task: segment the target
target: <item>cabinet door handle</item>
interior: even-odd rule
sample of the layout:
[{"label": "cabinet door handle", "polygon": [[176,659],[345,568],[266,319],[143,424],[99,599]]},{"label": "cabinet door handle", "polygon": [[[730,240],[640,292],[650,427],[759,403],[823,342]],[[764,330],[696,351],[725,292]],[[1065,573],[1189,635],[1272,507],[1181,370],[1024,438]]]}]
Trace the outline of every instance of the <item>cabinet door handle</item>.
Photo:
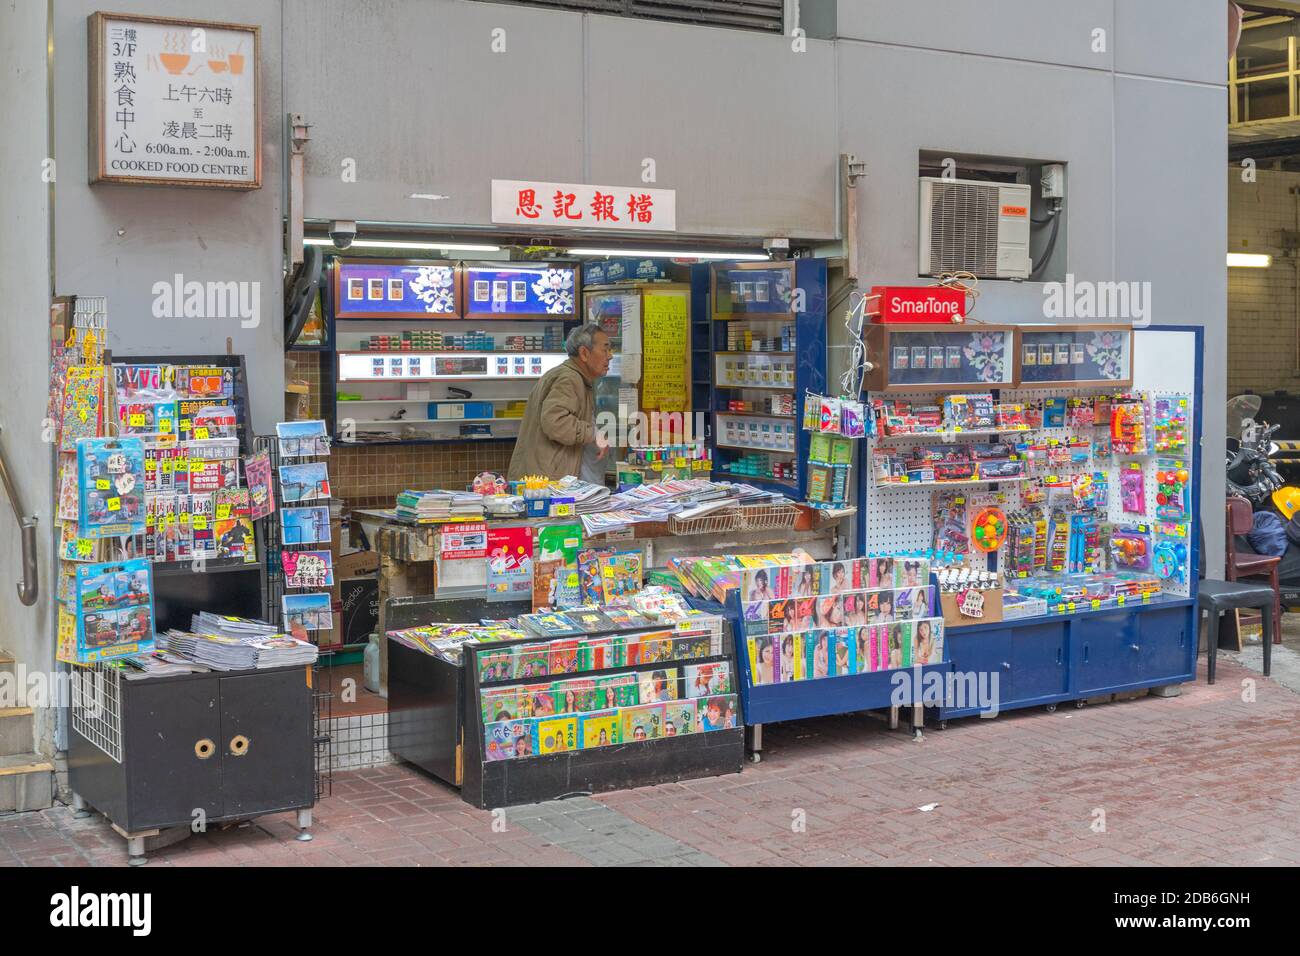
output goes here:
[{"label": "cabinet door handle", "polygon": [[1003,661],[1001,666],[1003,670],[1009,671],[1011,668],[1011,663]]},{"label": "cabinet door handle", "polygon": [[249,739],[242,735],[237,735],[230,740],[229,749],[231,755],[237,757],[245,755],[248,751],[250,744]]},{"label": "cabinet door handle", "polygon": [[1061,647],[1057,648],[1056,662],[1059,667],[1062,663],[1062,654],[1063,652]]},{"label": "cabinet door handle", "polygon": [[195,742],[194,747],[194,751],[199,760],[206,760],[213,756],[216,750],[216,744],[210,739],[204,738]]}]

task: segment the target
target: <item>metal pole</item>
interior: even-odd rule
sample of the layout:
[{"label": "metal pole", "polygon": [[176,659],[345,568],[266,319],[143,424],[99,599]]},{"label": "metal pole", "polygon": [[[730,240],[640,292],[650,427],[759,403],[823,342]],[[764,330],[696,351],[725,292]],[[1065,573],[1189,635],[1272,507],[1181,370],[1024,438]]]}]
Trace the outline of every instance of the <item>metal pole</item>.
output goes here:
[{"label": "metal pole", "polygon": [[11,477],[2,447],[0,447],[0,476],[21,532],[22,563],[23,575],[22,580],[17,583],[17,590],[21,603],[25,606],[32,606],[37,599],[39,592],[39,583],[37,561],[36,516],[26,516],[16,488]]}]

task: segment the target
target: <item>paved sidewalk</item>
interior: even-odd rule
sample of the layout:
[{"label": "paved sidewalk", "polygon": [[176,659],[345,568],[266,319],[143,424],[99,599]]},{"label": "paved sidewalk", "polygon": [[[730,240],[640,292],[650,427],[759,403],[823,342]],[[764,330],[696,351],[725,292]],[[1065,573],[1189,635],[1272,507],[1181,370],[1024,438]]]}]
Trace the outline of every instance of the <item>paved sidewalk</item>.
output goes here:
[{"label": "paved sidewalk", "polygon": [[[1188,684],[1180,697],[1009,713],[992,720],[959,720],[916,741],[867,716],[829,718],[766,728],[764,761],[735,775],[519,808],[495,814],[469,809],[452,789],[402,765],[338,774],[333,793],[316,808],[313,842],[297,843],[291,814],[267,818],[246,826],[194,837],[150,855],[150,866],[223,865],[585,865],[850,864],[1216,864],[1300,864],[1300,695],[1221,657],[1216,685]],[[0,818],[0,865],[124,865],[125,845],[100,818],[75,821],[69,807]]]}]

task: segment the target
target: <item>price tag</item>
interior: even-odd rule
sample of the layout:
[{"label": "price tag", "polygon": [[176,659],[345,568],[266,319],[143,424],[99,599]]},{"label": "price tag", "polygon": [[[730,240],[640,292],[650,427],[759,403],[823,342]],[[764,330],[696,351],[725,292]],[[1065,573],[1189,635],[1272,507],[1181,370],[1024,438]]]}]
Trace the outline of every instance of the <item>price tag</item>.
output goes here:
[{"label": "price tag", "polygon": [[110,480],[106,478],[98,478],[96,481],[96,490],[108,490],[110,487]]},{"label": "price tag", "polygon": [[142,413],[133,413],[129,415],[129,423],[130,427],[144,427],[146,423],[146,416]]},{"label": "price tag", "polygon": [[216,520],[226,520],[230,518],[231,512],[231,505],[227,504],[221,504],[216,506]]},{"label": "price tag", "polygon": [[115,512],[120,510],[121,506],[120,498],[114,497],[108,499],[106,503],[109,511],[113,511]]},{"label": "price tag", "polygon": [[573,514],[574,509],[574,505],[566,503],[567,504],[557,504],[553,506],[553,514],[558,517],[565,517]]},{"label": "price tag", "polygon": [[194,428],[194,438],[198,440],[205,440],[209,439],[209,429],[205,427]]},{"label": "price tag", "polygon": [[193,530],[200,531],[208,530],[208,520],[206,516],[198,515],[193,515],[191,519],[191,526]]},{"label": "price tag", "polygon": [[144,466],[146,471],[157,471],[157,461],[151,458],[145,459]]},{"label": "price tag", "polygon": [[180,430],[183,432],[189,431],[192,426],[192,421],[189,419],[184,419],[184,418],[180,420]]},{"label": "price tag", "polygon": [[173,470],[174,459],[166,458],[161,461],[161,471],[165,474],[170,474]]},{"label": "price tag", "polygon": [[687,467],[687,459],[684,457],[678,457],[674,459],[674,467],[679,469]]},{"label": "price tag", "polygon": [[84,539],[78,539],[76,545],[76,552],[79,557],[90,557],[93,551],[94,543],[92,540]]},{"label": "price tag", "polygon": [[172,430],[172,423],[170,419],[163,418],[159,423],[159,432],[162,434],[170,434]]}]

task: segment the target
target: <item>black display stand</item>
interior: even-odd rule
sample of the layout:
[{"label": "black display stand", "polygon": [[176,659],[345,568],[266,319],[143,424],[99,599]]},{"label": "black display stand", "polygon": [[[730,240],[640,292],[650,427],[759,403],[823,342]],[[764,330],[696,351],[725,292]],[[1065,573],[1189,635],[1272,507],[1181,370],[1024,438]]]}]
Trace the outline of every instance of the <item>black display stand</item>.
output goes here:
[{"label": "black display stand", "polygon": [[[389,668],[388,695],[388,749],[393,755],[455,787],[462,786],[461,748],[463,735],[464,689],[462,667],[408,646],[388,636]],[[481,599],[441,599],[419,596],[389,599],[385,608],[385,619],[392,630],[435,623],[469,622],[487,618],[506,618],[531,612],[529,602],[487,602]]]},{"label": "black display stand", "polygon": [[[741,772],[744,761],[744,732],[742,719],[734,728],[513,759],[489,761],[484,759],[485,735],[480,692],[485,688],[537,682],[514,680],[479,683],[478,654],[517,645],[545,643],[547,639],[534,637],[521,641],[466,646],[464,656],[463,726],[464,730],[462,799],[476,807],[485,809],[535,803],[567,796],[591,794]],[[723,653],[714,656],[632,665],[563,675],[567,677],[597,677],[701,663],[730,662],[733,683],[738,679],[730,624],[724,619]],[[661,627],[632,629],[613,633],[632,634],[665,630]]]},{"label": "black display stand", "polygon": [[127,839],[131,864],[143,864],[147,838],[159,846],[222,822],[296,810],[301,837],[308,839],[316,788],[313,748],[311,667],[297,666],[271,669],[216,672],[127,680],[115,668],[77,668],[69,715],[68,769],[75,810],[86,816],[88,806],[104,814],[119,834]]}]

